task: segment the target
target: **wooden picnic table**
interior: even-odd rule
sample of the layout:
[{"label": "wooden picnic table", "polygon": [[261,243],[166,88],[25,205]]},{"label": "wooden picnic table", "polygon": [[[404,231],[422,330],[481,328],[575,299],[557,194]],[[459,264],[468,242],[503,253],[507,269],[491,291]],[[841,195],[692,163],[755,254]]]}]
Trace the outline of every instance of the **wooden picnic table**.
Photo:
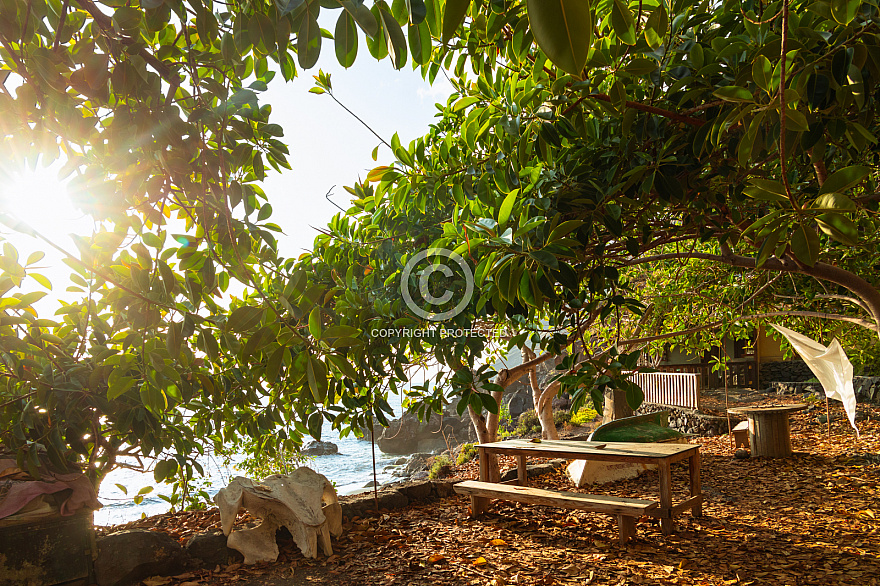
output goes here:
[{"label": "wooden picnic table", "polygon": [[[481,482],[489,482],[488,454],[511,455],[517,457],[518,469],[517,483],[521,486],[527,486],[526,458],[530,456],[554,458],[579,459],[612,462],[641,463],[657,465],[659,470],[659,506],[647,510],[645,514],[659,518],[663,534],[672,533],[674,516],[690,508],[695,517],[701,517],[703,496],[701,490],[699,444],[567,441],[563,440],[543,440],[536,442],[519,439],[478,445]],[[689,465],[690,498],[673,505],[671,464],[686,459]],[[472,496],[472,508],[475,515],[482,513],[488,505],[489,497]]]},{"label": "wooden picnic table", "polygon": [[749,427],[749,438],[752,455],[774,458],[789,457],[792,453],[789,416],[791,412],[799,411],[807,408],[807,405],[798,403],[780,406],[758,406],[729,408],[728,413],[747,417]]}]

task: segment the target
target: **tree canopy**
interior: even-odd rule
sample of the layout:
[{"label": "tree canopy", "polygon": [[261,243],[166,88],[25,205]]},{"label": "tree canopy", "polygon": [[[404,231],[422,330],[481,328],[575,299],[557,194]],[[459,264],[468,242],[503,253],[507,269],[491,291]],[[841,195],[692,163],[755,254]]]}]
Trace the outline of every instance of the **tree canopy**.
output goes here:
[{"label": "tree canopy", "polygon": [[[413,368],[432,360],[444,366],[449,380],[410,392],[422,396],[422,409],[438,409],[450,391],[463,409],[496,411],[503,384],[524,371],[498,375],[482,364],[492,341],[476,336],[421,338],[407,332],[376,336],[376,329],[417,329],[431,322],[408,307],[401,290],[418,291],[424,270],[405,273],[407,263],[423,250],[448,249],[464,258],[474,274],[475,293],[448,327],[506,326],[505,345],[538,347],[547,357],[580,343],[559,366],[562,388],[596,400],[604,387],[621,387],[638,403],[638,389],[625,380],[637,357],[626,337],[665,329],[660,311],[651,315],[640,268],[695,260],[744,270],[750,292],[763,286],[756,273],[785,273],[817,294],[820,286],[834,312],[877,328],[880,300],[871,269],[876,263],[875,110],[880,58],[876,5],[868,2],[577,2],[430,0],[363,3],[343,0],[231,3],[148,0],[0,2],[0,62],[7,77],[0,99],[3,158],[12,164],[63,157],[76,204],[110,227],[79,244],[70,262],[83,299],[65,305],[54,321],[36,314],[33,284],[46,285],[9,246],[4,249],[0,439],[33,463],[42,445],[57,464],[85,459],[96,481],[124,455],[157,458],[156,479],[191,473],[204,443],[257,437],[256,449],[275,450],[278,436],[290,447],[329,419],[344,432],[390,414],[384,393],[404,386]],[[457,88],[426,135],[406,145],[390,138],[394,158],[351,187],[352,207],[332,220],[310,253],[296,260],[279,257],[268,197],[259,184],[269,170],[288,166],[283,132],[258,97],[279,72],[285,80],[314,65],[324,39],[332,39],[338,62],[353,66],[362,38],[370,54],[399,68],[411,63],[430,81],[444,68]],[[334,33],[317,26],[320,12],[339,8]],[[220,300],[233,281],[248,288],[228,306]],[[455,275],[432,286],[463,291],[467,281]],[[318,73],[315,93],[332,92],[330,77]],[[4,222],[23,232],[34,230],[5,217]]]}]

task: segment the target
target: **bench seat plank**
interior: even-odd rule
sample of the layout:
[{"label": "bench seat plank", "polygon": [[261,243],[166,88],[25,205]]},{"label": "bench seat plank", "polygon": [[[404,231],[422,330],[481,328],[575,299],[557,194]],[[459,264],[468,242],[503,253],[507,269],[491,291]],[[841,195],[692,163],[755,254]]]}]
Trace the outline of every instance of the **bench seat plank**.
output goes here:
[{"label": "bench seat plank", "polygon": [[604,513],[613,515],[636,516],[644,515],[659,507],[659,502],[648,500],[550,490],[524,486],[506,485],[476,481],[465,481],[454,485],[454,489],[458,494],[484,497],[542,505]]}]

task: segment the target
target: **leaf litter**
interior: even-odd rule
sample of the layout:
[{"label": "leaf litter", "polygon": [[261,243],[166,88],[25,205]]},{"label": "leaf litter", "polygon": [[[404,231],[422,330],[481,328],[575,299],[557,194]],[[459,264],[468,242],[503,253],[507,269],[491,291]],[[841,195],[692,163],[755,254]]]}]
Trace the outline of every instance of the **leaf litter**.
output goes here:
[{"label": "leaf litter", "polygon": [[[306,561],[289,538],[278,540],[281,553],[277,562],[249,566],[234,564],[145,584],[180,586],[231,584],[284,586],[305,584],[426,585],[430,584],[506,586],[511,585],[656,584],[681,585],[880,586],[880,407],[859,405],[868,418],[859,422],[862,438],[857,440],[843,417],[833,418],[831,438],[816,418],[820,411],[792,415],[792,458],[735,460],[730,436],[700,438],[702,459],[703,517],[695,518],[688,512],[676,518],[676,533],[664,537],[656,520],[644,518],[637,522],[637,537],[623,548],[617,542],[616,520],[612,516],[495,500],[484,518],[469,519],[467,498],[456,496],[371,517],[346,520],[344,535],[333,543],[334,556]],[[658,473],[649,471],[638,478],[597,487],[574,488],[561,469],[531,481],[534,486],[637,498],[657,499]],[[217,526],[216,510],[164,515],[127,525],[166,531],[183,543],[194,533]],[[687,498],[687,464],[673,465],[674,500]],[[473,465],[457,470],[464,477],[474,477]]]}]

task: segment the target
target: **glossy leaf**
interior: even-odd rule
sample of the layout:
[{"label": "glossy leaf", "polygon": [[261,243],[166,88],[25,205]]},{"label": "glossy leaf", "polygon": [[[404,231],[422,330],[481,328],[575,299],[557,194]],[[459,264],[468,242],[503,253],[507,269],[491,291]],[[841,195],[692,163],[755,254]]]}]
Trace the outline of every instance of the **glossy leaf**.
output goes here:
[{"label": "glossy leaf", "polygon": [[578,77],[582,75],[592,41],[592,13],[590,3],[584,0],[528,0],[527,5],[530,28],[538,45],[547,55],[552,62],[564,71]]}]

